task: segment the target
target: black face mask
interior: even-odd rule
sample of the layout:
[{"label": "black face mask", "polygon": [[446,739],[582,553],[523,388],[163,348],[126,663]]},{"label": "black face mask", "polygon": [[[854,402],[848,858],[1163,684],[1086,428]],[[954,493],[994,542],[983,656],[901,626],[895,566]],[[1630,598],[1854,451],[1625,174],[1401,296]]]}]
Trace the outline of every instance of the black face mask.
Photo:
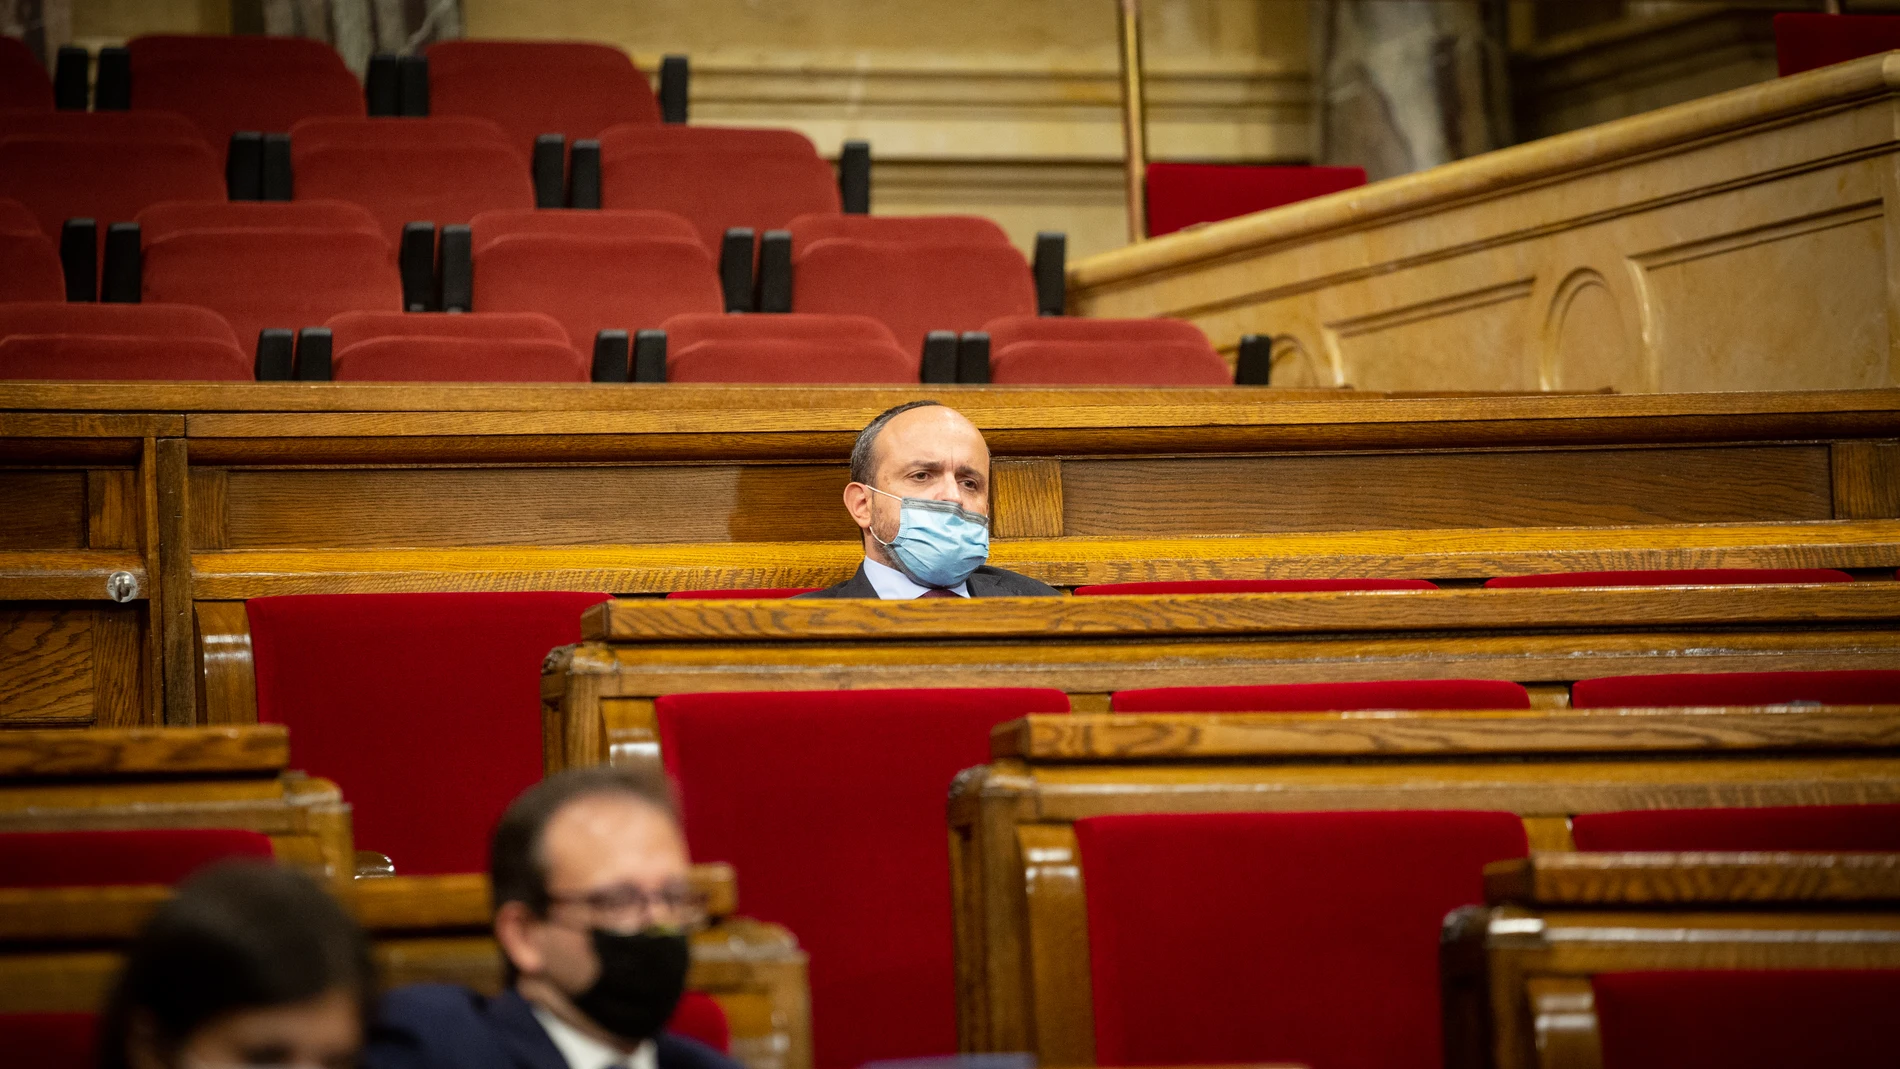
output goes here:
[{"label": "black face mask", "polygon": [[683,994],[689,959],[688,939],[684,933],[654,929],[623,935],[597,928],[590,931],[601,973],[590,989],[572,998],[574,1005],[605,1030],[635,1043],[655,1037],[670,1019]]}]

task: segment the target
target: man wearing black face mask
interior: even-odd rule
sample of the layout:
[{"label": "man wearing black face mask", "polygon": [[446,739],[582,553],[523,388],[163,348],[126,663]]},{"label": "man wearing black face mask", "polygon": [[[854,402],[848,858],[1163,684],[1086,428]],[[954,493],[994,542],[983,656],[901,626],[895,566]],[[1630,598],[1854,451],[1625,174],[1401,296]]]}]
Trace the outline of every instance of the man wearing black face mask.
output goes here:
[{"label": "man wearing black face mask", "polygon": [[703,904],[687,880],[690,863],[665,779],[603,767],[559,773],[525,792],[509,807],[496,828],[491,847],[495,934],[503,952],[510,988],[492,1000],[448,985],[412,985],[386,994],[363,1061],[367,1069],[737,1069],[737,1064],[702,1044],[662,1031],[685,990],[689,931],[704,919]]}]

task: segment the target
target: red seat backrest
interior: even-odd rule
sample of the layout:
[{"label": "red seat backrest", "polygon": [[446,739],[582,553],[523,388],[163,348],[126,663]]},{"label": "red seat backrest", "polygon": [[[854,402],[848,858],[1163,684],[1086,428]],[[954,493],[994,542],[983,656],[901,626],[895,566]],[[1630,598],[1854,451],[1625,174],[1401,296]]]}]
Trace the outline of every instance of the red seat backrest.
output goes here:
[{"label": "red seat backrest", "polygon": [[53,335],[66,334],[105,337],[192,338],[228,343],[236,349],[238,340],[222,317],[208,309],[193,306],[143,303],[132,304],[49,301],[0,304],[0,338],[16,335]]},{"label": "red seat backrest", "polygon": [[148,35],[129,41],[132,108],[172,110],[189,118],[221,154],[235,131],[288,132],[297,121],[314,116],[362,117],[365,113],[364,89],[336,51],[324,42],[299,37],[250,35]]},{"label": "red seat backrest", "polygon": [[390,855],[400,875],[486,871],[488,833],[509,801],[543,775],[539,667],[551,648],[579,641],[581,612],[607,595],[569,592],[325,595],[270,597],[248,602],[260,722],[285,724],[290,730],[292,767],[336,781],[352,804],[356,846]]},{"label": "red seat backrest", "polygon": [[799,216],[784,227],[792,234],[795,255],[820,240],[837,238],[911,245],[992,245],[1012,247],[1006,232],[990,218],[969,215],[875,216],[832,211]]},{"label": "red seat backrest", "polygon": [[1785,12],[1774,15],[1773,24],[1779,75],[1787,76],[1900,48],[1900,17],[1889,15],[1839,15],[1816,13]]},{"label": "red seat backrest", "polygon": [[1900,1042],[1900,970],[1728,970],[1601,973],[1591,978],[1604,1069],[1680,1069],[1685,1066],[1721,1066],[1725,1069],[1778,1069],[1794,1065],[1826,1066],[1830,1069],[1884,1069],[1893,1065]]},{"label": "red seat backrest", "polygon": [[374,215],[359,205],[342,200],[309,199],[289,202],[223,201],[176,201],[153,204],[142,209],[137,216],[143,242],[150,243],[179,232],[210,230],[331,230],[362,233],[386,242],[382,227]]},{"label": "red seat backrest", "polygon": [[1368,710],[1529,709],[1529,694],[1523,686],[1506,680],[1454,679],[1154,688],[1117,691],[1111,697],[1111,711],[1129,713],[1206,712],[1315,712]]},{"label": "red seat backrest", "polygon": [[993,353],[1023,341],[1116,342],[1176,342],[1213,349],[1204,333],[1195,325],[1184,320],[1158,317],[1148,318],[1094,318],[1075,316],[1012,315],[998,318],[983,325],[982,330],[990,336]]},{"label": "red seat backrest", "polygon": [[1150,163],[1146,170],[1146,199],[1149,237],[1158,237],[1200,223],[1223,220],[1365,185],[1368,177],[1362,167],[1339,167]]},{"label": "red seat backrest", "polygon": [[294,147],[309,148],[320,146],[342,145],[373,148],[389,144],[393,139],[410,144],[446,145],[451,144],[493,144],[510,148],[525,168],[528,159],[515,147],[505,130],[490,120],[478,117],[433,115],[425,118],[395,117],[358,118],[354,117],[322,116],[300,120],[289,129]]},{"label": "red seat backrest", "polygon": [[1838,569],[1682,569],[1576,572],[1497,577],[1487,580],[1486,588],[1644,586],[1689,585],[1807,584],[1854,581],[1852,576]]},{"label": "red seat backrest", "polygon": [[95,219],[102,240],[109,223],[133,221],[146,206],[168,200],[224,200],[226,194],[221,168],[203,142],[179,140],[112,140],[56,135],[9,135],[0,140],[0,195],[17,200],[31,209],[45,234],[57,242],[66,219],[80,217]]},{"label": "red seat backrest", "polygon": [[570,343],[579,351],[592,352],[596,333],[603,329],[637,330],[655,328],[668,317],[684,312],[711,312],[723,307],[723,299],[714,262],[698,241],[576,237],[561,235],[514,234],[499,238],[474,254],[474,298],[477,311],[539,311],[558,319],[568,331]]},{"label": "red seat backrest", "polygon": [[1236,593],[1272,593],[1381,590],[1436,589],[1437,585],[1427,580],[1375,578],[1342,578],[1338,579],[1276,579],[1133,582],[1080,586],[1072,591],[1076,596]]},{"label": "red seat backrest", "polygon": [[887,326],[872,318],[858,315],[827,315],[785,313],[768,315],[688,314],[671,317],[660,326],[667,333],[670,347],[682,348],[706,341],[746,340],[763,338],[826,341],[880,341],[896,346],[896,339]]},{"label": "red seat backrest", "polygon": [[803,134],[789,130],[663,125],[621,125],[601,135],[601,207],[671,211],[692,221],[709,248],[717,248],[726,228],[749,227],[757,233],[787,226],[795,217],[814,212],[838,212],[840,201],[832,169]]},{"label": "red seat backrest", "polygon": [[947,1054],[957,1049],[949,874],[943,815],[947,792],[958,771],[987,762],[990,728],[1030,712],[1067,712],[1067,695],[1047,689],[942,689],[694,694],[665,695],[655,702],[664,761],[679,785],[689,843],[696,860],[730,862],[745,875],[741,905],[746,915],[789,926],[809,954],[816,1066],[846,1069],[872,1059]]},{"label": "red seat backrest", "polygon": [[599,137],[609,127],[623,123],[659,124],[661,117],[658,102],[647,80],[623,50],[605,45],[579,42],[458,40],[432,43],[427,49],[432,115],[472,115],[492,120],[508,132],[510,143],[526,155],[539,134],[561,133],[571,140]]},{"label": "red seat backrest", "polygon": [[725,589],[679,591],[670,592],[664,596],[668,599],[702,600],[790,598],[797,595],[811,592],[823,588],[756,588],[748,589],[731,588]]},{"label": "red seat backrest", "polygon": [[0,108],[12,108],[50,110],[55,106],[54,92],[48,72],[39,59],[21,39],[0,35]]},{"label": "red seat backrest", "polygon": [[1449,910],[1483,901],[1482,865],[1527,853],[1523,823],[1511,812],[1402,811],[1398,812],[1214,813],[1093,817],[1075,822],[1087,907],[1097,1065],[1198,1065],[1288,1060],[1335,1069],[1437,1069],[1442,1061],[1437,957],[1440,925]]},{"label": "red seat backrest", "polygon": [[41,111],[15,108],[0,110],[0,139],[18,136],[49,136],[114,141],[187,141],[209,146],[198,127],[185,117],[172,112],[153,110],[127,111]]},{"label": "red seat backrest", "polygon": [[920,358],[886,341],[745,338],[741,339],[708,340],[677,348],[668,344],[667,377],[670,382],[884,384],[909,384],[919,382]]},{"label": "red seat backrest", "polygon": [[664,1028],[667,1032],[698,1041],[722,1053],[728,1053],[730,1049],[730,1029],[728,1019],[722,1007],[713,997],[702,992],[687,991]]},{"label": "red seat backrest", "polygon": [[432,120],[362,120],[380,134],[377,140],[299,142],[293,135],[292,150],[296,196],[342,200],[359,204],[376,216],[392,249],[400,243],[404,224],[423,220],[441,226],[467,223],[477,214],[490,210],[532,209],[535,194],[527,166],[513,149],[496,141],[434,142],[425,138],[410,140],[400,126]]},{"label": "red seat backrest", "polygon": [[37,335],[19,334],[0,339],[0,378],[12,380],[179,381],[253,381],[255,360],[229,341],[187,337],[94,336],[78,334]]},{"label": "red seat backrest", "polygon": [[383,239],[365,233],[324,230],[207,230],[178,232],[146,244],[144,254],[143,300],[207,306],[225,316],[243,345],[252,346],[262,328],[299,329],[320,324],[341,312],[362,309],[401,309],[401,282]]},{"label": "red seat backrest", "polygon": [[58,252],[52,241],[36,229],[32,233],[0,232],[0,302],[27,301],[59,301],[65,296],[64,274]]},{"label": "red seat backrest", "polygon": [[368,339],[334,352],[332,378],[336,381],[428,382],[590,382],[591,364],[564,340],[473,338],[414,336]]},{"label": "red seat backrest", "polygon": [[0,833],[0,887],[25,888],[175,884],[212,861],[235,857],[273,858],[270,839],[262,832],[240,829],[144,829],[120,830]]},{"label": "red seat backrest", "polygon": [[97,1018],[95,1014],[86,1012],[0,1012],[0,1050],[6,1051],[9,1069],[92,1069],[97,1064],[96,1049]]},{"label": "red seat backrest", "polygon": [[1723,673],[1678,673],[1605,677],[1577,681],[1572,687],[1572,708],[1603,708],[1667,706],[1755,706],[1805,702],[1835,705],[1900,704],[1900,670],[1843,670],[1835,671]]},{"label": "red seat backrest", "polygon": [[671,212],[640,210],[599,210],[533,209],[482,212],[472,219],[472,251],[478,253],[498,239],[512,235],[560,235],[597,238],[621,238],[639,240],[684,240],[700,243],[700,234],[691,222]]},{"label": "red seat backrest", "polygon": [[557,320],[538,313],[417,313],[380,311],[353,311],[333,316],[323,325],[332,331],[333,353],[340,353],[359,342],[380,338],[411,337],[540,340],[568,344],[566,331]]},{"label": "red seat backrest", "polygon": [[1036,296],[1027,263],[1013,247],[993,245],[918,246],[832,238],[817,241],[796,256],[794,263],[793,312],[864,314],[885,322],[906,352],[920,352],[925,335],[932,330],[971,331],[1002,315],[1034,313]]},{"label": "red seat backrest", "polygon": [[1686,851],[1865,851],[1900,852],[1900,804],[1655,810],[1578,814],[1572,818],[1573,841],[1579,851],[1681,852]]},{"label": "red seat backrest", "polygon": [[998,351],[993,349],[990,364],[990,382],[1002,385],[1232,386],[1235,372],[1205,344],[1138,341],[1051,341],[1020,341]]}]

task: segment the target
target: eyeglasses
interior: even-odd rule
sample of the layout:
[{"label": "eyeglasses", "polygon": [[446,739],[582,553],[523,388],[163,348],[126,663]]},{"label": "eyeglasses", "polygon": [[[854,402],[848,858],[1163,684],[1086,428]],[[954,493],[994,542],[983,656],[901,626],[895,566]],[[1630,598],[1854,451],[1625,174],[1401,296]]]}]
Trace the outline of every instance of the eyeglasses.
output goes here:
[{"label": "eyeglasses", "polygon": [[689,884],[678,882],[653,892],[627,883],[584,893],[568,894],[549,893],[548,898],[551,904],[579,908],[590,918],[589,926],[618,931],[633,931],[655,923],[683,927],[694,927],[705,922],[707,901],[704,894]]}]

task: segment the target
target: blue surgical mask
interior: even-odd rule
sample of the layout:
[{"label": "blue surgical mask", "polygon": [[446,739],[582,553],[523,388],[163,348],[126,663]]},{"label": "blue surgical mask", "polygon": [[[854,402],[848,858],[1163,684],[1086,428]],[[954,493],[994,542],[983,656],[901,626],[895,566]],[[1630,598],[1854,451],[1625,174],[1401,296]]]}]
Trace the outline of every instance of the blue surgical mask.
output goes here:
[{"label": "blue surgical mask", "polygon": [[[989,518],[966,510],[952,502],[907,497],[900,500],[900,520],[897,535],[888,542],[878,536],[873,525],[871,536],[888,549],[902,571],[920,585],[946,589],[960,584],[987,559],[989,544]],[[897,497],[867,486],[873,493]]]}]

